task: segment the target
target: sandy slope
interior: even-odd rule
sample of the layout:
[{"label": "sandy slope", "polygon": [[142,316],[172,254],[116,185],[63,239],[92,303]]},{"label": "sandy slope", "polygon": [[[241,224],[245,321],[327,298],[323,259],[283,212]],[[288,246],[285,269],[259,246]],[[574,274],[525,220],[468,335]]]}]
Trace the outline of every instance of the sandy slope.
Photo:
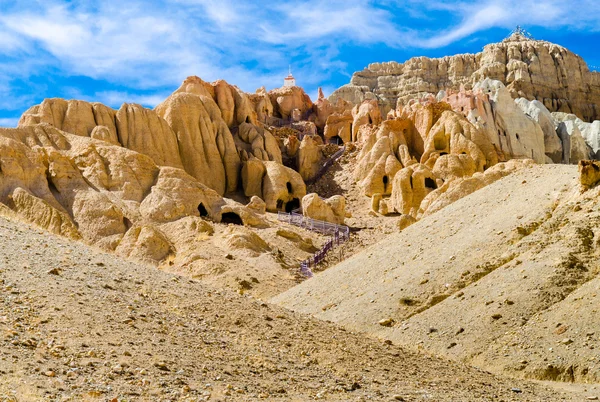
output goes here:
[{"label": "sandy slope", "polygon": [[[256,300],[225,291],[213,290],[197,282],[167,274],[150,267],[137,265],[2,218],[0,222],[0,287],[0,401],[74,400],[209,400],[253,400],[261,398],[302,401],[314,399],[337,400],[404,400],[559,400],[572,398],[519,380],[508,381],[462,365],[405,351],[398,347],[350,333],[332,324],[308,318]],[[522,394],[511,391],[513,387],[521,388]]]},{"label": "sandy slope", "polygon": [[[534,378],[559,380],[598,381],[600,374],[597,349],[600,345],[600,318],[596,309],[599,271],[597,235],[600,218],[597,189],[580,196],[576,180],[576,167],[552,165],[525,169],[503,179],[451,205],[397,234],[392,235],[316,277],[275,298],[275,302],[287,307],[340,323],[348,328],[364,331],[443,356],[462,360],[488,369]],[[380,325],[379,320],[392,319],[394,323],[388,327]]]}]

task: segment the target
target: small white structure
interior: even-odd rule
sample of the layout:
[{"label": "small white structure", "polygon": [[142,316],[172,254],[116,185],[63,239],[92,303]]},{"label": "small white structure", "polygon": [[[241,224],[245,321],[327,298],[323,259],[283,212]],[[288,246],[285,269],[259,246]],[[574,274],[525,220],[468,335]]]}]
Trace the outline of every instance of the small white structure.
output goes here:
[{"label": "small white structure", "polygon": [[296,86],[296,83],[295,79],[292,74],[291,69],[291,65],[290,67],[288,76],[284,78],[284,87],[292,87]]}]

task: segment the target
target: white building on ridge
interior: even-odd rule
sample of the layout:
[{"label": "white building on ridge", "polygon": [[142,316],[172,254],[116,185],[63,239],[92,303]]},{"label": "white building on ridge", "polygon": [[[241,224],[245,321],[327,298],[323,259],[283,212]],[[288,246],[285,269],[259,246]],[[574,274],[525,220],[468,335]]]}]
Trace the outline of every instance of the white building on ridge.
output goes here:
[{"label": "white building on ridge", "polygon": [[291,65],[289,68],[289,72],[288,76],[284,78],[284,87],[292,87],[296,86],[296,82],[295,79],[292,74],[291,69]]}]

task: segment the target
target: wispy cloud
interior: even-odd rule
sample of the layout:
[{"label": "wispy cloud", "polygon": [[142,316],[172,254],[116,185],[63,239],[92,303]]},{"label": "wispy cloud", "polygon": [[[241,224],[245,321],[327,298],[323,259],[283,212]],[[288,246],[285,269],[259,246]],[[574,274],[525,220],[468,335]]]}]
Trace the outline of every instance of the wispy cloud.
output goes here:
[{"label": "wispy cloud", "polygon": [[[223,78],[249,92],[263,85],[272,88],[279,85],[289,63],[293,62],[295,72],[312,95],[321,83],[331,88],[331,76],[350,76],[354,55],[352,49],[368,49],[378,46],[390,51],[440,48],[472,37],[491,28],[512,28],[517,25],[592,31],[600,29],[600,4],[591,0],[581,0],[576,8],[563,0],[491,0],[480,2],[427,0],[359,0],[351,2],[339,0],[290,0],[279,2],[259,2],[243,0],[131,0],[124,2],[90,2],[82,0],[48,0],[42,1],[8,0],[0,4],[0,109],[14,110],[42,93],[56,96],[52,89],[59,88],[62,95],[103,101],[114,107],[125,101],[152,106],[172,91],[187,75],[198,75],[209,81]],[[71,90],[79,77],[85,77],[94,83],[77,91]]]}]

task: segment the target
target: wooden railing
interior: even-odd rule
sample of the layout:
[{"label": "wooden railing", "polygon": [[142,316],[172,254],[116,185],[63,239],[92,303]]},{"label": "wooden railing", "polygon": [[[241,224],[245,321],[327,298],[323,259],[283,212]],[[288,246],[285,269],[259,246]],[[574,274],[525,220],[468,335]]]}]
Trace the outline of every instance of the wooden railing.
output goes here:
[{"label": "wooden railing", "polygon": [[294,211],[290,213],[278,212],[278,220],[284,222],[327,235],[332,236],[320,250],[307,259],[301,262],[300,267],[301,273],[305,276],[309,278],[313,277],[312,267],[315,267],[324,260],[328,252],[348,240],[350,231],[348,226],[335,224],[306,217]]}]

